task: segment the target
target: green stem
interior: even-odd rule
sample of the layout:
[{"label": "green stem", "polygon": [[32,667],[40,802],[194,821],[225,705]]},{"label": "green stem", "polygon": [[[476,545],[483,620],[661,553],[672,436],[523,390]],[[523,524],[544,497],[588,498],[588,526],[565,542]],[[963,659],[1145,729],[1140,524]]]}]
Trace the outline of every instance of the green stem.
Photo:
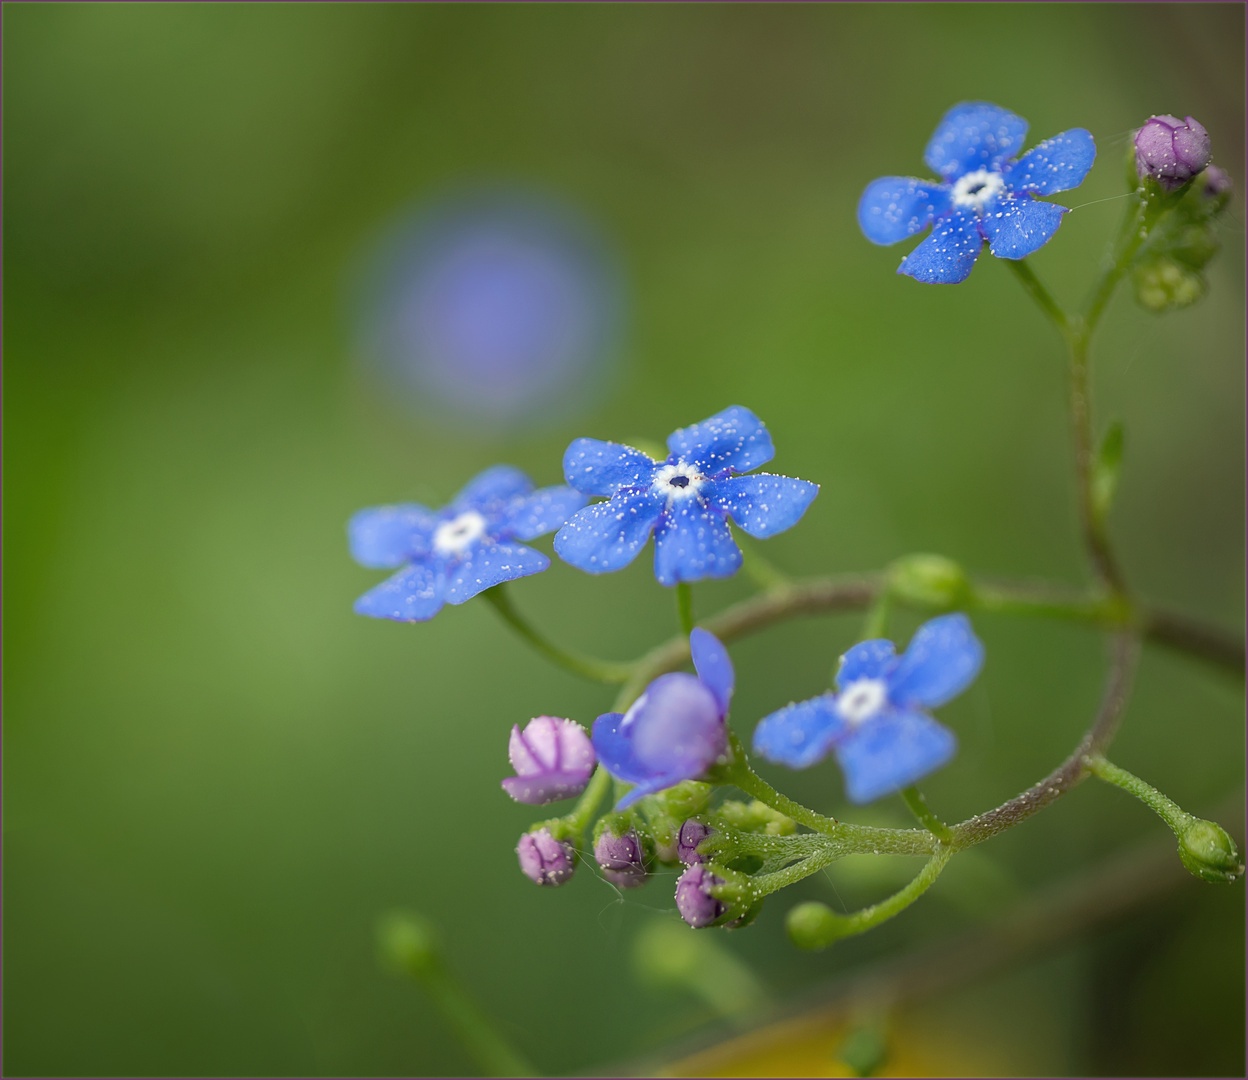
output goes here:
[{"label": "green stem", "polygon": [[887,627],[892,601],[892,595],[886,583],[881,589],[869,609],[861,631],[860,640],[864,641],[878,639],[884,637]]},{"label": "green stem", "polygon": [[822,904],[812,903],[800,905],[789,913],[789,932],[802,947],[813,949],[823,948],[842,938],[861,934],[892,918],[912,904],[932,885],[954,853],[952,848],[941,846],[928,860],[915,878],[899,891],[882,901],[848,915],[838,915]]},{"label": "green stem", "polygon": [[682,581],[676,584],[676,597],[679,622],[683,633],[687,638],[695,626],[692,589],[690,584]]},{"label": "green stem", "polygon": [[912,785],[901,792],[903,798],[909,808],[919,822],[941,841],[947,843],[951,842],[953,838],[951,830],[931,811],[917,787]]},{"label": "green stem", "polygon": [[836,833],[839,826],[836,820],[819,814],[781,794],[750,769],[742,746],[735,734],[729,732],[730,745],[734,758],[731,764],[721,767],[717,782],[730,783],[774,809],[815,831],[831,835]]},{"label": "green stem", "polygon": [[1051,320],[1062,335],[1066,336],[1069,331],[1069,318],[1034,273],[1025,259],[1011,260],[1006,259],[1005,263],[1045,315]]},{"label": "green stem", "polygon": [[497,1029],[447,967],[433,929],[424,920],[406,913],[396,913],[385,919],[379,928],[383,953],[388,961],[421,986],[468,1052],[488,1076],[513,1077],[535,1077],[541,1075],[528,1060],[516,1050]]},{"label": "green stem", "polygon": [[1081,318],[1067,338],[1069,352],[1068,385],[1074,443],[1079,507],[1085,542],[1099,578],[1113,596],[1126,596],[1126,585],[1109,540],[1103,516],[1097,512],[1093,489],[1094,455],[1090,395],[1088,349],[1092,326]]},{"label": "green stem", "polygon": [[537,651],[557,665],[573,673],[592,680],[608,684],[618,684],[626,682],[633,673],[635,664],[605,661],[568,652],[551,643],[515,610],[505,586],[500,584],[484,591],[479,595],[491,604],[505,622],[523,639]]},{"label": "green stem", "polygon": [[572,811],[566,815],[551,822],[547,825],[558,839],[579,839],[596,815],[599,806],[612,784],[612,777],[600,763]]},{"label": "green stem", "polygon": [[1182,837],[1184,830],[1197,819],[1185,811],[1165,795],[1138,777],[1111,763],[1101,755],[1091,755],[1085,759],[1086,766],[1093,775],[1130,793],[1155,812],[1177,836]]}]

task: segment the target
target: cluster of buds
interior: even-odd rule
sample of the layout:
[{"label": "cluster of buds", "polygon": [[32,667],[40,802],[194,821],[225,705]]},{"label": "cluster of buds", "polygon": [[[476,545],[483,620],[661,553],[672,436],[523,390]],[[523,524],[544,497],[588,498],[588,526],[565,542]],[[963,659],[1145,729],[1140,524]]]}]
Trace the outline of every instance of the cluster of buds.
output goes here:
[{"label": "cluster of buds", "polygon": [[1129,183],[1143,183],[1143,193],[1157,208],[1170,210],[1153,223],[1147,241],[1136,256],[1131,269],[1136,299],[1144,308],[1157,313],[1188,306],[1203,297],[1208,288],[1202,271],[1220,248],[1213,224],[1231,201],[1232,181],[1227,173],[1211,163],[1211,140],[1205,128],[1190,115],[1183,120],[1168,114],[1150,118],[1135,134]]}]

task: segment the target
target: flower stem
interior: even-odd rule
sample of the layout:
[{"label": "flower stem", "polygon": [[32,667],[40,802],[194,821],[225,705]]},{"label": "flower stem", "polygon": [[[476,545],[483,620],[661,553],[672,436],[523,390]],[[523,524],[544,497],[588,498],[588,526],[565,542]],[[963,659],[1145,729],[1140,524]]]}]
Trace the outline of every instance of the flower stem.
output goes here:
[{"label": "flower stem", "polygon": [[722,782],[732,783],[743,791],[776,810],[815,831],[827,834],[835,834],[839,826],[837,820],[819,814],[781,794],[754,772],[749,765],[743,748],[735,733],[729,732],[730,746],[734,757],[732,763],[722,768]]},{"label": "flower stem", "polygon": [[942,845],[933,853],[915,878],[899,891],[882,901],[848,915],[838,915],[824,905],[816,903],[800,905],[789,913],[789,928],[791,936],[804,948],[813,949],[823,948],[842,938],[857,935],[870,930],[898,914],[912,904],[932,885],[954,853],[954,849]]},{"label": "flower stem", "polygon": [[1051,320],[1062,335],[1066,336],[1069,331],[1069,321],[1067,315],[1036,276],[1025,259],[1009,260],[1003,260],[1044,314]]},{"label": "flower stem", "polygon": [[1159,791],[1138,777],[1111,763],[1101,755],[1095,754],[1085,758],[1086,766],[1093,775],[1130,793],[1155,812],[1177,836],[1181,836],[1184,829],[1196,819]]},{"label": "flower stem", "polygon": [[603,765],[599,764],[585,789],[572,811],[557,821],[566,827],[567,833],[557,838],[566,840],[570,836],[580,837],[593,819],[602,800],[612,783],[612,778]]},{"label": "flower stem", "polygon": [[917,787],[912,785],[901,792],[902,797],[911,811],[919,822],[941,841],[947,843],[951,842],[953,838],[951,830],[931,811]]},{"label": "flower stem", "polygon": [[860,640],[864,641],[882,638],[886,632],[892,601],[891,592],[886,582],[881,588],[874,601],[870,606],[860,634]]},{"label": "flower stem", "polygon": [[692,589],[690,584],[682,581],[676,584],[676,597],[678,617],[682,632],[687,638],[695,626]]},{"label": "flower stem", "polygon": [[523,639],[537,651],[557,665],[573,673],[592,680],[608,684],[618,684],[626,682],[634,670],[635,664],[605,661],[568,652],[555,645],[538,632],[532,625],[517,612],[504,585],[500,584],[484,591],[479,595],[491,604],[503,620]]},{"label": "flower stem", "polygon": [[463,1046],[488,1076],[513,1077],[535,1077],[541,1075],[508,1041],[493,1024],[447,967],[433,927],[418,916],[403,912],[393,912],[378,925],[379,943],[385,961],[420,985],[453,1030]]}]

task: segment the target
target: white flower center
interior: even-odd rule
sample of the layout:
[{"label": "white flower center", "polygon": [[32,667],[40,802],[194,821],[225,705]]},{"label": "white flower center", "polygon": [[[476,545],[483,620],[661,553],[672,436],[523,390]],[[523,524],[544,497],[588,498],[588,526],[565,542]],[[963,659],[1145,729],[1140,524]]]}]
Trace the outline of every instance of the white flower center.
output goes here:
[{"label": "white flower center", "polygon": [[478,511],[470,510],[439,524],[433,535],[433,546],[436,553],[444,557],[458,556],[485,534],[486,520]]},{"label": "white flower center", "polygon": [[837,708],[843,718],[852,725],[859,725],[874,716],[885,704],[887,699],[885,682],[878,679],[864,678],[852,682],[837,698]]},{"label": "white flower center", "polygon": [[693,466],[680,461],[676,463],[664,465],[655,473],[652,483],[652,489],[658,494],[671,499],[683,500],[695,494],[707,478]]},{"label": "white flower center", "polygon": [[980,211],[984,204],[995,197],[1003,190],[1004,184],[1001,173],[981,169],[965,175],[955,182],[952,193],[952,200],[955,206],[970,207]]}]

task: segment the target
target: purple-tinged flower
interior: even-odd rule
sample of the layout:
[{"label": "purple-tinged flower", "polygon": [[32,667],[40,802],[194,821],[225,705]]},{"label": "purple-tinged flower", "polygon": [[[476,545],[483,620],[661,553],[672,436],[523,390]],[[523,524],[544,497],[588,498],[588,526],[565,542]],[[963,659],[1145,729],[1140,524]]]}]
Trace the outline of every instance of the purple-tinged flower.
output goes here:
[{"label": "purple-tinged flower", "polygon": [[679,831],[677,845],[677,856],[680,862],[686,865],[692,865],[704,862],[704,858],[697,850],[699,844],[709,835],[716,830],[694,819],[689,819],[683,823]]},{"label": "purple-tinged flower", "polygon": [[986,102],[964,102],[946,112],[926,148],[924,160],[942,179],[938,182],[895,175],[873,181],[862,194],[857,217],[864,235],[875,244],[892,245],[933,225],[933,233],[903,259],[898,271],[925,283],[958,283],[968,276],[986,241],[995,257],[1021,260],[1051,240],[1068,208],[1035,199],[1080,186],[1089,171],[1096,155],[1092,135],[1083,128],[1070,129],[1041,143],[1014,161],[1027,135],[1027,121],[1000,107]]},{"label": "purple-tinged flower", "polygon": [[666,441],[670,456],[659,462],[632,447],[588,438],[575,439],[564,455],[564,472],[569,485],[588,495],[607,496],[609,501],[588,506],[576,513],[556,534],[553,548],[564,561],[593,575],[620,570],[633,561],[654,532],[655,540],[654,574],[662,585],[732,576],[741,566],[742,555],[729,530],[729,517],[748,535],[766,539],[795,525],[818,493],[817,484],[768,473],[742,475],[768,462],[775,454],[769,431],[750,410],[734,405],[700,423],[675,431]]},{"label": "purple-tinged flower", "polygon": [[531,720],[522,732],[518,725],[514,725],[510,736],[508,750],[510,763],[518,776],[502,779],[501,786],[516,801],[531,805],[540,805],[579,795],[585,788],[596,766],[596,757],[588,734],[582,726],[570,720],[548,716],[540,716]]},{"label": "purple-tinged flower", "polygon": [[445,603],[461,604],[486,589],[506,581],[541,572],[550,565],[547,556],[515,541],[532,539],[555,530],[585,503],[585,497],[565,485],[534,490],[526,474],[512,467],[501,465],[486,469],[463,488],[450,505],[436,512],[416,503],[366,509],[355,514],[347,525],[351,552],[356,561],[369,568],[401,570],[360,597],[354,605],[355,613],[406,622],[431,620]]},{"label": "purple-tinged flower", "polygon": [[1230,176],[1218,166],[1210,165],[1205,169],[1202,193],[1205,197],[1210,199],[1221,198],[1229,194],[1233,188],[1233,182]]},{"label": "purple-tinged flower", "polygon": [[1141,180],[1153,179],[1166,191],[1176,190],[1208,167],[1211,154],[1211,143],[1207,130],[1189,115],[1184,121],[1168,114],[1152,117],[1135,133],[1136,167]]},{"label": "purple-tinged flower", "polygon": [[620,810],[642,797],[689,779],[697,779],[728,752],[728,738],[725,723],[735,679],[731,661],[723,645],[711,633],[696,627],[690,635],[690,648],[697,677],[683,673],[664,674],[652,682],[625,714],[609,713],[597,717],[591,738],[599,760],[612,776],[635,785],[616,806]]},{"label": "purple-tinged flower", "polygon": [[834,752],[845,776],[847,797],[854,803],[866,803],[905,788],[946,763],[956,751],[956,736],[921,710],[949,702],[972,682],[982,666],[983,649],[964,614],[953,614],[932,619],[918,629],[904,654],[896,656],[892,641],[872,640],[858,643],[844,655],[836,680],[838,691],[784,707],[760,721],[753,735],[753,748],[766,759],[797,769],[807,768]]},{"label": "purple-tinged flower", "polygon": [[604,878],[621,889],[636,888],[645,884],[649,875],[642,843],[635,829],[631,828],[620,835],[615,835],[609,828],[603,831],[594,844],[594,856],[603,872]]},{"label": "purple-tinged flower", "polygon": [[522,834],[516,850],[522,872],[538,885],[554,887],[563,884],[571,878],[575,869],[576,852],[572,844],[556,839],[547,828]]},{"label": "purple-tinged flower", "polygon": [[711,894],[711,889],[724,884],[724,880],[706,869],[701,862],[689,867],[678,880],[675,897],[680,916],[689,926],[696,929],[705,927],[713,923],[725,913],[728,905]]}]

